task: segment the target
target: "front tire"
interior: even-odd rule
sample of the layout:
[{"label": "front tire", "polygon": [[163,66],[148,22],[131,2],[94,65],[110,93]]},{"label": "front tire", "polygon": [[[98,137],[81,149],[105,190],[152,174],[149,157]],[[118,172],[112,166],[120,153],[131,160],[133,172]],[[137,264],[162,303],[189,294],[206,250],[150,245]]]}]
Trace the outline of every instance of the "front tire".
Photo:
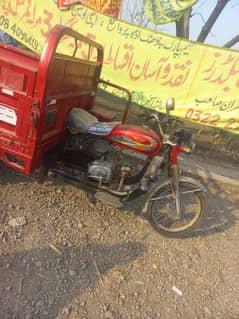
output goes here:
[{"label": "front tire", "polygon": [[180,201],[182,213],[181,216],[177,216],[176,203],[176,199],[172,190],[172,184],[169,183],[162,187],[156,187],[152,189],[147,200],[149,204],[149,220],[152,226],[161,234],[168,237],[184,237],[199,225],[202,221],[205,215],[206,202],[204,193],[197,183],[191,181],[185,181],[181,180],[179,183]]}]

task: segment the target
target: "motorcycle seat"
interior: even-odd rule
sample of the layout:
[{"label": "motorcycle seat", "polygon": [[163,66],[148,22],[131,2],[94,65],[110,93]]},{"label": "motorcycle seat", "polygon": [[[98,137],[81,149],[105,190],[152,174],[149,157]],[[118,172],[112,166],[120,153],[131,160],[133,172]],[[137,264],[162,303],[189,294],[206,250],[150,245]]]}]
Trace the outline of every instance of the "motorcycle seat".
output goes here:
[{"label": "motorcycle seat", "polygon": [[105,136],[111,133],[115,126],[121,123],[121,122],[116,121],[110,122],[101,122],[93,115],[87,111],[83,109],[75,107],[73,108],[72,108],[68,115],[66,122],[66,126],[69,131],[73,134],[84,133],[95,135]]},{"label": "motorcycle seat", "polygon": [[98,105],[96,105],[91,109],[91,113],[97,117],[100,121],[105,122],[111,122],[116,120],[116,118],[119,118],[120,114],[121,113],[113,110],[111,110],[107,109]]}]

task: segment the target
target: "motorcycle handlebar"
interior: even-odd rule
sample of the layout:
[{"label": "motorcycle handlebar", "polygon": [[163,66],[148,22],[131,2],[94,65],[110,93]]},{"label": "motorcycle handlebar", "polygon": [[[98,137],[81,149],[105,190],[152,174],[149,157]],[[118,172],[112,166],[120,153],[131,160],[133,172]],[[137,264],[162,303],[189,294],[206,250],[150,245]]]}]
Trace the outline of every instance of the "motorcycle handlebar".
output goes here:
[{"label": "motorcycle handlebar", "polygon": [[[154,120],[155,124],[156,124],[159,131],[162,137],[165,144],[172,144],[177,144],[178,141],[175,143],[175,138],[178,140],[177,134],[175,131],[176,125],[176,124],[180,123],[181,125],[183,122],[183,121],[177,118],[173,117],[170,117],[167,113],[164,118],[165,119],[160,120],[158,115],[154,113],[149,113],[151,114],[142,114],[138,115],[138,117],[143,119]],[[170,125],[173,130],[173,133],[169,135],[166,133],[165,133],[163,128],[162,125],[166,124],[169,123],[169,127]]]}]

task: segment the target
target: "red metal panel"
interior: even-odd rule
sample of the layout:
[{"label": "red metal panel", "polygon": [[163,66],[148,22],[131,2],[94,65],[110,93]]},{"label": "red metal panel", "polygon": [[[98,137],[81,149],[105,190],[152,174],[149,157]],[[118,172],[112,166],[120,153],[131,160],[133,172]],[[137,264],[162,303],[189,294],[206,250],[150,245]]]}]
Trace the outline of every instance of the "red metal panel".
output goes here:
[{"label": "red metal panel", "polygon": [[[92,108],[101,70],[103,58],[103,47],[67,27],[57,25],[53,29],[43,50],[41,57],[23,50],[5,45],[0,43],[0,157],[10,166],[25,173],[29,173],[33,170],[40,167],[43,154],[61,142],[65,134],[65,118],[70,109],[76,106],[88,109]],[[75,38],[75,48],[71,56],[56,53],[59,41],[66,36]],[[89,53],[83,60],[75,57],[78,46],[78,40],[87,44],[89,48]],[[97,50],[97,58],[95,63],[89,60],[91,46]]]},{"label": "red metal panel", "polygon": [[28,69],[30,71],[37,71],[39,62],[40,56],[36,54],[26,50],[24,50],[20,48],[14,47],[1,43],[0,44],[0,51],[1,61],[5,61],[6,63],[10,63],[11,65],[15,65],[20,67],[24,69]]},{"label": "red metal panel", "polygon": [[[87,109],[92,109],[96,91],[99,80],[103,59],[103,49],[101,45],[91,40],[68,28],[61,26],[56,26],[51,33],[47,44],[44,48],[39,66],[35,92],[35,96],[41,101],[40,108],[41,115],[38,129],[38,133],[41,138],[41,152],[43,153],[50,149],[55,145],[61,142],[65,135],[65,121],[67,114],[71,108],[76,106]],[[57,46],[61,38],[66,36],[76,38],[74,42],[76,46],[72,52],[72,56],[68,56],[63,54],[57,53]],[[89,60],[90,56],[85,56],[85,59],[81,58],[75,56],[78,48],[78,41],[86,43],[89,47],[89,53],[91,47],[96,48],[97,52],[97,58],[94,63]],[[56,120],[54,126],[47,126],[49,115],[56,110]]]},{"label": "red metal panel", "polygon": [[14,90],[23,92],[26,90],[25,85],[25,79],[24,74],[20,74],[20,73],[16,71],[3,66],[1,67],[0,68],[0,82],[3,87],[7,87]]}]

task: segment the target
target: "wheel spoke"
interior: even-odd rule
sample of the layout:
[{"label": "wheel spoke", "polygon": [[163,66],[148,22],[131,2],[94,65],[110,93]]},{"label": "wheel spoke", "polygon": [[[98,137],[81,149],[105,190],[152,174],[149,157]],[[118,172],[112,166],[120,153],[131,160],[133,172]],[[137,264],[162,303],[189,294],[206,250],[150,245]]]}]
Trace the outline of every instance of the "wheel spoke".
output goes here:
[{"label": "wheel spoke", "polygon": [[199,191],[200,189],[195,187],[195,185],[189,183],[181,182],[179,186],[180,186],[180,196],[179,200],[180,204],[180,209],[178,212],[178,204],[176,201],[176,196],[172,194],[171,185],[167,185],[164,189],[155,194],[151,199],[151,218],[154,225],[159,231],[161,230],[164,232],[172,233],[183,232],[188,229],[192,227],[197,221],[199,219],[202,212],[201,194]]},{"label": "wheel spoke", "polygon": [[[175,198],[175,195],[174,194],[170,194],[168,195],[155,197],[150,199],[150,201],[154,201],[159,200],[165,198]],[[201,189],[199,188],[191,190],[183,191],[180,190],[180,194],[184,195],[187,194],[198,192],[201,192]]]}]

